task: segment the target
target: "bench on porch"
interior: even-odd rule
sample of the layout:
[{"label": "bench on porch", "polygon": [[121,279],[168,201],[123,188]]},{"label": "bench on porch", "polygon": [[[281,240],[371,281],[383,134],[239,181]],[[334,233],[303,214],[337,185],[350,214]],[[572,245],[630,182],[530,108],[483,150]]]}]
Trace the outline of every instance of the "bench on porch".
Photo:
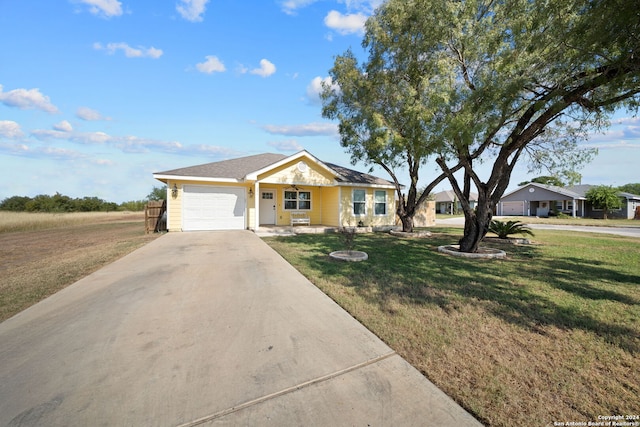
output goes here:
[{"label": "bench on porch", "polygon": [[290,213],[290,219],[291,225],[292,227],[296,225],[296,224],[305,225],[310,225],[310,219],[307,213],[308,212],[302,212],[296,211]]}]

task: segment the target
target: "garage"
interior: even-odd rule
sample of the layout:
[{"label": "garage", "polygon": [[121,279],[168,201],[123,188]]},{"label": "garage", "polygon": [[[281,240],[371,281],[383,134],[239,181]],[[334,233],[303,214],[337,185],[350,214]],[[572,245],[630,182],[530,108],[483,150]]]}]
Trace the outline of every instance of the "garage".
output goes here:
[{"label": "garage", "polygon": [[524,210],[524,206],[525,202],[521,201],[506,201],[501,203],[501,215],[508,216],[521,216],[525,215]]},{"label": "garage", "polygon": [[221,230],[245,229],[246,225],[245,214],[245,188],[184,185],[183,196],[183,231],[192,231]]}]

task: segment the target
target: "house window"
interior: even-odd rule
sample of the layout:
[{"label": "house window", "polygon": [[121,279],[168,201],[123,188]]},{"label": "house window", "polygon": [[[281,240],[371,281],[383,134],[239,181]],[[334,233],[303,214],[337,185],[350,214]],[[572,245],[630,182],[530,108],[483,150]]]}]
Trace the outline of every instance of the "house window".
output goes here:
[{"label": "house window", "polygon": [[386,191],[382,190],[376,190],[374,193],[374,211],[375,215],[386,215],[387,211],[386,202]]},{"label": "house window", "polygon": [[357,190],[353,190],[353,211],[354,215],[365,215],[366,211],[366,194],[365,190],[355,189]]},{"label": "house window", "polygon": [[562,200],[560,200],[555,202],[556,210],[558,211],[562,211],[564,207],[564,204]]},{"label": "house window", "polygon": [[311,210],[311,193],[308,191],[284,191],[284,206],[285,210]]}]

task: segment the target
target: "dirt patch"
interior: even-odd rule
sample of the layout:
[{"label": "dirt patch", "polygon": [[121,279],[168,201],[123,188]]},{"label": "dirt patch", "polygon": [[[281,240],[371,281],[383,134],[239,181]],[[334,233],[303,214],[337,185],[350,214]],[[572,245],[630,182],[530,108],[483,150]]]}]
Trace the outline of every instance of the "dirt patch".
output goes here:
[{"label": "dirt patch", "polygon": [[157,238],[159,234],[144,234],[144,216],[137,215],[106,221],[99,220],[95,223],[84,223],[60,228],[32,231],[0,233],[0,320],[1,322],[91,273]]}]

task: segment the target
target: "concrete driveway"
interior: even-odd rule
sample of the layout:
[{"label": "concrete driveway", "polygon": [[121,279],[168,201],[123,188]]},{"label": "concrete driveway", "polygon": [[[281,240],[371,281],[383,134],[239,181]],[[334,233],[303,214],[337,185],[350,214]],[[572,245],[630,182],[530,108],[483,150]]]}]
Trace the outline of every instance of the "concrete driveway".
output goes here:
[{"label": "concrete driveway", "polygon": [[400,426],[405,425],[468,426],[481,425],[381,341],[328,298],[251,232],[170,233],[0,324],[0,426],[182,426],[211,425]]}]

